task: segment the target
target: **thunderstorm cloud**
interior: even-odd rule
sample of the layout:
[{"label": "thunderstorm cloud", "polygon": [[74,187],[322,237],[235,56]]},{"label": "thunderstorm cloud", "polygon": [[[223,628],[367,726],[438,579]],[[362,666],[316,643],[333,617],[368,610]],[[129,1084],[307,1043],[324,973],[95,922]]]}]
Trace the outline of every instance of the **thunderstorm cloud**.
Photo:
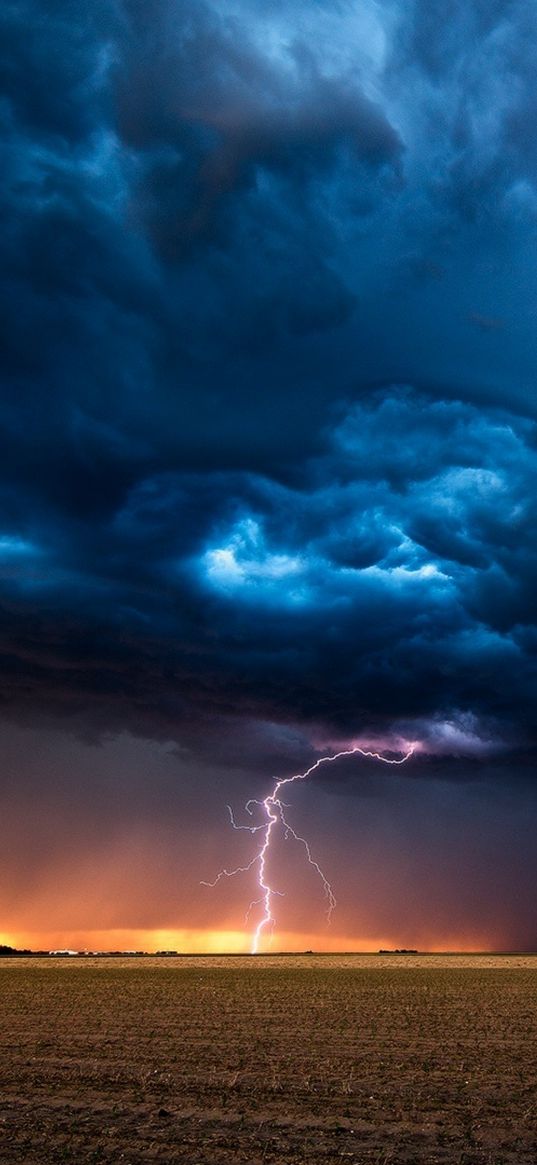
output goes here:
[{"label": "thunderstorm cloud", "polygon": [[529,766],[536,738],[537,424],[535,392],[537,191],[534,64],[536,14],[527,2],[275,2],[263,10],[249,0],[97,0],[93,3],[7,0],[3,7],[3,362],[0,558],[0,699],[7,719],[64,726],[84,737],[129,733],[193,748],[212,763],[224,762],[241,764],[233,734],[243,734],[245,764],[263,739],[269,756],[295,756],[291,740],[419,739],[427,756],[520,756]]}]

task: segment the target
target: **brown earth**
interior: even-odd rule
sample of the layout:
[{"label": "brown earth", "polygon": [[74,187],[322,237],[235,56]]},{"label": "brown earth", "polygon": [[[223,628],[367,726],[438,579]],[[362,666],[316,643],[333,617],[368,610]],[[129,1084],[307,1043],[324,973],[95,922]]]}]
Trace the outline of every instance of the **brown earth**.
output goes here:
[{"label": "brown earth", "polygon": [[305,1163],[398,1165],[450,1163],[462,1165],[534,1165],[537,1161],[537,957],[334,957],[119,960],[0,960],[0,1162],[4,1165],[100,1162],[121,1165],[162,1162],[196,1165],[301,1165]]}]

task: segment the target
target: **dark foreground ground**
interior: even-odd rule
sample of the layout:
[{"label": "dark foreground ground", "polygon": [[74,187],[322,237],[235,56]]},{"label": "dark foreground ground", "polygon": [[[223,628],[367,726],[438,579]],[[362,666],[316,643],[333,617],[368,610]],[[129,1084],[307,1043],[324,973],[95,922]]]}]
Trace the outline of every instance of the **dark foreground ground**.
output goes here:
[{"label": "dark foreground ground", "polygon": [[534,1165],[537,1161],[537,958],[356,958],[111,961],[1,961],[0,970],[0,1162],[45,1165],[58,1162],[132,1163],[179,1162],[191,1165],[302,1165],[306,1163],[402,1165],[448,1162],[458,1165]]}]

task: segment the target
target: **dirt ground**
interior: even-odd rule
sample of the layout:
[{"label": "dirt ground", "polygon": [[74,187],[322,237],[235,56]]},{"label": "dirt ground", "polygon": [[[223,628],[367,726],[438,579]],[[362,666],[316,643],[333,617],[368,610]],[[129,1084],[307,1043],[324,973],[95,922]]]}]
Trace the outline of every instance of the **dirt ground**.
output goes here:
[{"label": "dirt ground", "polygon": [[197,1165],[302,1165],[306,1163],[400,1165],[446,1163],[461,1165],[534,1165],[537,1161],[537,957],[334,957],[114,960],[0,960],[0,1159],[1,1165],[98,1162],[119,1165],[164,1162]]}]

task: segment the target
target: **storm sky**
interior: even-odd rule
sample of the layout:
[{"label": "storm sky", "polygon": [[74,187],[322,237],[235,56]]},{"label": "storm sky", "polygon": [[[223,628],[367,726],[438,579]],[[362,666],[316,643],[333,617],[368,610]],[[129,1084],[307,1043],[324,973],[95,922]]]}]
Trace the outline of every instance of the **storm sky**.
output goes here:
[{"label": "storm sky", "polygon": [[0,495],[1,809],[5,832],[0,859],[0,941],[158,943],[188,948],[241,947],[251,882],[199,887],[220,868],[248,860],[250,838],[230,831],[226,808],[270,790],[271,778],[304,770],[322,752],[359,744],[396,756],[413,741],[416,753],[406,765],[388,770],[357,758],[320,771],[293,796],[292,823],[310,836],[339,900],[330,929],[324,925],[322,891],[290,844],[274,854],[274,881],[282,892],[278,928],[290,946],[408,945],[535,948],[536,711],[537,265],[536,12],[522,0],[142,0],[5,0],[2,10],[2,350]]}]

